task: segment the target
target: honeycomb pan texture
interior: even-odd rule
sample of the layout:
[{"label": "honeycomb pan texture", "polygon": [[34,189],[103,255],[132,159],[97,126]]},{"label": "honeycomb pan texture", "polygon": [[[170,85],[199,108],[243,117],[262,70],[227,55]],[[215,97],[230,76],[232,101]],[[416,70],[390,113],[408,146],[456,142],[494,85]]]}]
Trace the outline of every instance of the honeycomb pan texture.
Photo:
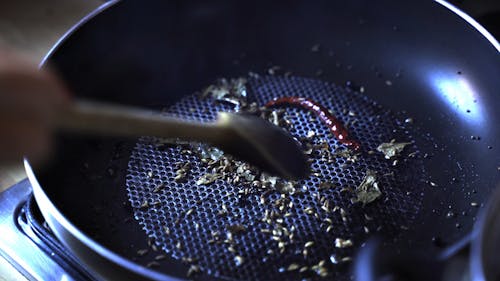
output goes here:
[{"label": "honeycomb pan texture", "polygon": [[[273,210],[273,203],[282,196],[278,191],[267,194],[267,204],[260,204],[260,194],[250,194],[243,205],[238,193],[243,187],[220,179],[208,185],[197,185],[196,181],[207,171],[207,167],[196,154],[182,153],[186,146],[176,145],[158,146],[154,138],[144,137],[139,140],[132,154],[128,169],[127,182],[128,196],[135,213],[135,218],[156,245],[175,258],[193,258],[204,272],[223,279],[238,280],[300,280],[304,278],[320,279],[320,275],[309,268],[322,260],[329,273],[327,277],[339,280],[348,279],[347,267],[341,260],[352,256],[357,248],[373,233],[395,238],[410,227],[422,204],[423,186],[420,179],[424,178],[422,164],[418,157],[403,157],[396,166],[382,154],[375,151],[378,145],[391,140],[411,142],[411,135],[402,122],[398,122],[393,115],[360,93],[322,81],[308,78],[267,76],[249,79],[247,86],[249,98],[261,106],[274,98],[286,96],[306,97],[318,102],[327,108],[346,125],[352,136],[362,144],[363,152],[353,164],[343,157],[336,157],[334,161],[326,161],[313,152],[310,157],[313,174],[308,178],[297,183],[304,192],[287,196],[293,207],[286,210],[288,214],[280,225],[288,229],[294,228],[294,240],[287,242],[285,250],[281,253],[277,241],[272,239],[272,235],[261,230],[274,228],[261,220],[266,213]],[[281,107],[293,125],[289,132],[299,139],[314,131],[316,141],[327,140],[332,151],[343,148],[319,119],[305,109],[294,107]],[[191,94],[165,110],[167,114],[192,120],[207,121],[214,120],[218,111],[228,111],[233,107]],[[343,188],[353,189],[361,183],[367,170],[376,171],[377,180],[382,196],[370,204],[352,203],[353,194]],[[225,243],[208,243],[214,239],[213,233],[219,233],[224,238],[228,225],[244,225],[247,231],[234,236],[233,250]],[[186,180],[178,182],[174,180],[179,163],[191,163]],[[335,247],[336,238],[351,239],[353,246],[342,248]],[[330,200],[330,206],[337,206],[337,211],[325,212],[319,200]],[[403,150],[406,156],[412,152],[418,152],[413,144]],[[319,189],[320,182],[328,182],[333,188]],[[309,247],[305,257],[303,251],[308,240],[315,244]],[[222,205],[226,206],[228,215],[219,215]],[[288,270],[291,264],[299,265],[298,270]],[[309,267],[300,273],[300,267]],[[144,209],[144,202],[148,202],[148,207]],[[234,260],[239,255],[242,260]]]}]

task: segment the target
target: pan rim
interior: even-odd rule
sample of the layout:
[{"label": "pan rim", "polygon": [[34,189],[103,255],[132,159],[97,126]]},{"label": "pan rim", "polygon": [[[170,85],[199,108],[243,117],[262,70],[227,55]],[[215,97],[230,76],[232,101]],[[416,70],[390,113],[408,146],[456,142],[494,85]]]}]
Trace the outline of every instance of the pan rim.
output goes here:
[{"label": "pan rim", "polygon": [[88,14],[83,17],[70,27],[53,45],[45,55],[40,62],[38,66],[40,70],[47,65],[48,61],[70,37],[88,22],[98,15],[122,1],[123,0],[110,0],[99,6]]},{"label": "pan rim", "polygon": [[469,15],[452,4],[445,0],[433,0],[436,2],[440,4],[446,8],[450,11],[457,15],[479,32],[483,37],[489,41],[494,48],[500,53],[500,44],[490,32],[478,22]]},{"label": "pan rim", "polygon": [[[165,274],[152,270],[133,262],[122,256],[110,250],[83,233],[64,216],[52,202],[42,188],[36,177],[34,172],[27,158],[24,158],[24,164],[27,176],[32,186],[36,201],[43,213],[50,213],[59,224],[79,241],[84,244],[99,255],[114,263],[119,265],[139,275],[156,280],[181,280]],[[69,249],[73,250],[71,246],[63,239],[60,240]],[[53,230],[57,228],[47,220],[47,222]],[[59,236],[59,232],[55,231],[56,235]]]}]

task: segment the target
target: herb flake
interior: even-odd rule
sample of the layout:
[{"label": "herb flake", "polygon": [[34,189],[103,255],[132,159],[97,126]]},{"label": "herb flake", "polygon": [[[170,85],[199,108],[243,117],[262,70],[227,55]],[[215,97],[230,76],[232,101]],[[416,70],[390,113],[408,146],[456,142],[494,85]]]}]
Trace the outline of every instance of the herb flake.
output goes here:
[{"label": "herb flake", "polygon": [[377,151],[383,153],[386,159],[390,159],[399,155],[407,145],[412,144],[409,142],[404,142],[396,143],[394,139],[392,141],[388,143],[384,143],[380,144],[377,148]]},{"label": "herb flake", "polygon": [[373,170],[367,170],[362,182],[354,191],[356,195],[356,198],[353,198],[352,201],[353,203],[360,202],[364,205],[372,202],[378,198],[382,193],[378,186],[376,174]]}]

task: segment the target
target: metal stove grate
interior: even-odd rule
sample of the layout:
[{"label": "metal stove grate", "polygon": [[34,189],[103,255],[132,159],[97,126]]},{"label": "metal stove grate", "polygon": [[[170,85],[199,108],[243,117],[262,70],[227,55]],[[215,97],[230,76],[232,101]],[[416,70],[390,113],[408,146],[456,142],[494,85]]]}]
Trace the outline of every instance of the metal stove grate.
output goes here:
[{"label": "metal stove grate", "polygon": [[[249,95],[259,106],[276,97],[289,96],[309,97],[330,109],[348,128],[351,133],[361,144],[365,152],[353,164],[339,156],[331,163],[313,154],[311,167],[319,176],[312,176],[298,183],[308,191],[295,195],[290,195],[289,200],[294,204],[282,224],[288,228],[295,227],[293,243],[286,244],[286,249],[281,255],[277,243],[268,233],[263,233],[260,229],[270,229],[269,225],[261,221],[265,212],[280,195],[277,191],[270,194],[267,206],[259,203],[259,194],[251,195],[244,205],[238,198],[238,192],[243,187],[220,180],[208,185],[195,185],[196,180],[208,170],[197,155],[182,153],[184,146],[172,145],[165,148],[158,147],[153,138],[145,137],[140,139],[132,154],[126,179],[128,194],[136,219],[156,245],[175,258],[193,258],[203,271],[225,279],[250,280],[300,279],[305,277],[318,278],[318,272],[309,268],[323,259],[330,276],[338,279],[349,278],[340,259],[352,256],[355,250],[367,237],[375,232],[395,238],[410,225],[421,207],[423,194],[423,165],[418,157],[406,157],[395,166],[379,152],[368,154],[369,150],[375,151],[379,144],[395,139],[399,141],[412,141],[411,136],[403,121],[399,122],[392,114],[361,94],[325,81],[296,77],[280,77],[271,76],[250,79],[247,84]],[[169,108],[166,113],[188,119],[205,121],[215,119],[217,111],[229,111],[229,106],[192,95],[184,98]],[[290,107],[285,110],[288,118],[294,125],[290,132],[295,137],[305,137],[309,131],[314,131],[319,139],[328,140],[332,149],[341,147],[328,130],[315,116],[303,109]],[[382,196],[372,203],[365,205],[351,203],[352,193],[342,191],[343,186],[354,188],[359,185],[368,169],[376,171]],[[242,224],[248,229],[234,237],[236,254],[232,252],[225,243],[208,243],[214,231],[225,235],[228,225]],[[190,162],[191,166],[187,179],[182,182],[173,181],[177,171],[173,163]],[[337,211],[328,213],[321,209],[317,194],[344,210],[344,215]],[[335,238],[352,239],[354,247],[335,248]],[[315,241],[306,258],[303,254],[304,244],[309,241]],[[319,190],[318,185],[325,180],[335,187]],[[229,216],[219,216],[222,204],[226,204]],[[413,144],[405,150],[405,155],[418,150]],[[245,262],[239,264],[234,260],[236,255],[241,256]],[[311,215],[303,210],[309,207],[318,215]],[[330,218],[332,227],[327,233],[328,224],[324,218]],[[289,266],[294,263],[300,266],[296,269],[288,271]],[[141,207],[146,199],[150,203],[148,208]],[[300,267],[309,266],[300,274]],[[188,217],[185,211],[193,208]],[[166,186],[158,191],[160,185]]]}]

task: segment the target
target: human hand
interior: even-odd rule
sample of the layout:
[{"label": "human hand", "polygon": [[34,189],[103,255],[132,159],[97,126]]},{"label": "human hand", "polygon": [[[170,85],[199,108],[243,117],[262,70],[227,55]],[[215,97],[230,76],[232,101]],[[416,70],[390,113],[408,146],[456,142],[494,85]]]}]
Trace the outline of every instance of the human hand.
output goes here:
[{"label": "human hand", "polygon": [[22,156],[27,156],[30,161],[38,162],[48,155],[51,145],[51,123],[58,108],[68,103],[69,96],[65,87],[53,73],[47,70],[39,70],[36,64],[11,51],[0,50],[0,163],[7,164],[22,160]]}]

